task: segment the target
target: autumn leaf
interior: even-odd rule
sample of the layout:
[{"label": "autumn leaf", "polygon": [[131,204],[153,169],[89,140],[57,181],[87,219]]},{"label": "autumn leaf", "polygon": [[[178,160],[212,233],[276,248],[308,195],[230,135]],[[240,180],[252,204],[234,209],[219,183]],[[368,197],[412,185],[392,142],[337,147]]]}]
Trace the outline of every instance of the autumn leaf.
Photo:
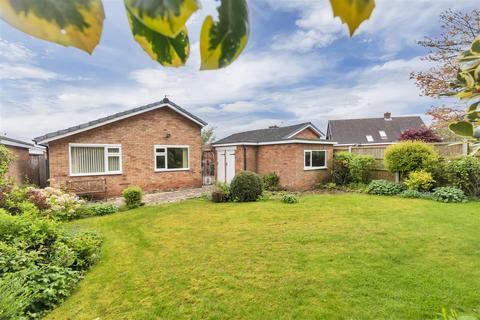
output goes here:
[{"label": "autumn leaf", "polygon": [[146,26],[151,29],[168,37],[175,38],[184,28],[187,21],[192,14],[200,8],[199,3],[195,0],[125,0],[125,4],[131,14],[132,14]]},{"label": "autumn leaf", "polygon": [[334,16],[335,17],[339,17],[342,21],[348,25],[350,37],[352,37],[355,31],[363,21],[368,20],[375,6],[375,0],[330,0]]},{"label": "autumn leaf", "polygon": [[104,12],[102,4],[100,0],[71,0],[67,1],[47,0],[0,0],[0,18],[12,26],[19,30],[37,38],[60,44],[68,47],[71,46],[85,51],[91,54],[98,43],[100,39],[103,25],[104,16]]},{"label": "autumn leaf", "polygon": [[247,4],[245,0],[222,0],[221,5],[218,7],[219,19],[216,23],[211,16],[206,17],[203,24],[200,37],[201,70],[216,69],[225,67],[232,63],[240,54],[243,50],[248,42],[249,30],[249,20]]},{"label": "autumn leaf", "polygon": [[126,8],[131,30],[135,40],[151,58],[164,66],[173,67],[178,67],[184,65],[189,55],[189,41],[186,28],[183,28],[176,37],[171,38],[157,32],[149,28],[143,24]]}]

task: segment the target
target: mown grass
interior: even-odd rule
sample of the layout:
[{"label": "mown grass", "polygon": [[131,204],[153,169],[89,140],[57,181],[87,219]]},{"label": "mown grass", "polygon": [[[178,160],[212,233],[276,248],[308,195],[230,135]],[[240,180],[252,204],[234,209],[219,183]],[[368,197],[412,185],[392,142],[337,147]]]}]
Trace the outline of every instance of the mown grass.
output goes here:
[{"label": "mown grass", "polygon": [[299,204],[288,205],[275,201],[244,203],[215,204],[200,200],[143,208],[103,217],[85,219],[69,224],[71,228],[101,232],[105,239],[101,261],[88,273],[76,291],[65,303],[50,314],[49,319],[384,319],[431,319],[443,307],[455,309],[461,313],[476,315],[480,314],[480,203],[445,204],[429,201],[350,194],[310,196],[302,197]]}]

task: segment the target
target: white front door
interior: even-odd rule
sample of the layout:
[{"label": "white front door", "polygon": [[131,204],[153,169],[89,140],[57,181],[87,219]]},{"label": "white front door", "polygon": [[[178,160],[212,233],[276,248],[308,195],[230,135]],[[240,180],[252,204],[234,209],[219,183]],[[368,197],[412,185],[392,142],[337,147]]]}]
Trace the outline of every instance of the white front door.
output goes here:
[{"label": "white front door", "polygon": [[230,183],[235,175],[235,151],[236,147],[230,147],[228,148],[217,148],[217,181],[222,182]]}]

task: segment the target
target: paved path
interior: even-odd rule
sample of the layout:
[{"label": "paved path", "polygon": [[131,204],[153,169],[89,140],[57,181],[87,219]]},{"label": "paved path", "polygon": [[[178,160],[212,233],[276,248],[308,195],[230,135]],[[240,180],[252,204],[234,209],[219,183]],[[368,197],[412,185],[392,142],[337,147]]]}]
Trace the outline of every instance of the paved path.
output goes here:
[{"label": "paved path", "polygon": [[[151,193],[145,194],[143,200],[146,205],[152,205],[166,203],[176,202],[188,199],[196,198],[201,197],[202,193],[211,192],[214,186],[204,186],[200,188],[194,188],[163,192]],[[109,199],[108,202],[113,203],[117,205],[122,205],[124,204],[122,196],[117,198]]]}]

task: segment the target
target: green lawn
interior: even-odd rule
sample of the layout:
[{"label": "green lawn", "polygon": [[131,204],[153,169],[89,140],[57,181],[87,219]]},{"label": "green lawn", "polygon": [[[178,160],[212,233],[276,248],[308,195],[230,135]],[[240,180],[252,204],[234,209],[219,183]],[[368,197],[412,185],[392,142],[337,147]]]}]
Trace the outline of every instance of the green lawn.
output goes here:
[{"label": "green lawn", "polygon": [[352,194],[348,195],[322,195],[302,197],[299,204],[289,205],[274,201],[247,203],[214,204],[201,200],[144,208],[102,217],[80,220],[70,224],[70,228],[97,231],[105,237],[102,258],[87,274],[77,290],[66,302],[46,318],[53,319],[174,319],[431,319],[443,306],[471,315],[480,315],[480,203],[445,204],[428,201]]}]

